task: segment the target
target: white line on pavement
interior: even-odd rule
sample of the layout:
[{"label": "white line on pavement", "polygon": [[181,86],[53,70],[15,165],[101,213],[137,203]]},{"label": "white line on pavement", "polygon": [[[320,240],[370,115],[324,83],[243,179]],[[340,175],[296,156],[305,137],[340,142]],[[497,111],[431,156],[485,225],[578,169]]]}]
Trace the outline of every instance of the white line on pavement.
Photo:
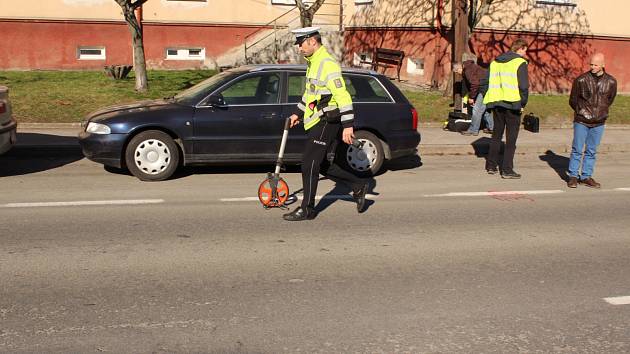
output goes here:
[{"label": "white line on pavement", "polygon": [[532,190],[530,191],[499,191],[477,192],[456,192],[441,194],[432,194],[424,195],[424,197],[445,197],[478,196],[487,196],[510,195],[525,195],[548,194],[552,194],[565,193],[561,190]]},{"label": "white line on pavement", "polygon": [[0,205],[1,208],[16,208],[39,207],[48,207],[71,206],[84,206],[107,205],[128,205],[149,204],[153,204],[162,203],[165,201],[162,199],[149,199],[145,200],[113,200],[91,201],[82,201],[60,202],[43,202],[21,203],[11,203]]},{"label": "white line on pavement", "polygon": [[[317,200],[324,199],[340,199],[351,200],[353,196],[345,194],[343,195],[326,195],[324,196],[318,195],[314,198]],[[241,198],[221,198],[220,201],[225,202],[236,202],[253,201],[257,201],[260,199],[257,197],[243,197]],[[289,197],[288,200],[301,200],[303,196],[298,196],[296,197]],[[367,193],[366,198],[372,200],[377,198],[377,196],[368,194]]]},{"label": "white line on pavement", "polygon": [[608,297],[603,299],[608,303],[612,305],[626,305],[630,304],[630,296],[621,296],[617,297]]},{"label": "white line on pavement", "polygon": [[613,190],[626,191],[630,191],[630,188],[616,188]]}]

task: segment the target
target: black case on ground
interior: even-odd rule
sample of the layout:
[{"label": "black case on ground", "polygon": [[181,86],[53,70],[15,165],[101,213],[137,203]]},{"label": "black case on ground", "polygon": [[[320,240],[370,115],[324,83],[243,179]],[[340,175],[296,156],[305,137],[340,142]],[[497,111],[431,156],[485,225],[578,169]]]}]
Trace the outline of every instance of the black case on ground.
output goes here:
[{"label": "black case on ground", "polygon": [[535,116],[532,112],[529,113],[523,117],[523,121],[522,123],[525,130],[535,133],[538,133],[540,128],[539,117]]},{"label": "black case on ground", "polygon": [[450,131],[459,132],[467,130],[471,124],[471,120],[467,113],[460,112],[449,112],[448,120],[446,124],[445,129]]}]

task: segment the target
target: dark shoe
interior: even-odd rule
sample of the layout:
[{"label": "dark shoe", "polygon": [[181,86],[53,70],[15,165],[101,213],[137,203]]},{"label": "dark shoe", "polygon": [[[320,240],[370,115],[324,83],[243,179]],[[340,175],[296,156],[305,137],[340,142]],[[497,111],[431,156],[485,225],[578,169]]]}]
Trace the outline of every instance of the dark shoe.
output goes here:
[{"label": "dark shoe", "polygon": [[459,132],[463,135],[468,136],[478,136],[479,133],[477,132],[467,131],[466,131]]},{"label": "dark shoe", "polygon": [[485,128],[484,127],[483,132],[487,134],[492,134],[493,132],[493,130],[492,130]]},{"label": "dark shoe", "polygon": [[577,177],[570,177],[567,183],[567,186],[570,188],[577,188],[578,182],[578,181]]},{"label": "dark shoe", "polygon": [[353,192],[353,198],[355,201],[357,205],[357,211],[362,214],[365,210],[366,199],[366,195],[369,185],[368,181],[366,183],[357,190]]},{"label": "dark shoe", "polygon": [[597,188],[597,189],[601,188],[601,184],[595,181],[593,178],[589,177],[580,181],[581,184],[583,184],[588,187],[593,188]]},{"label": "dark shoe", "polygon": [[293,212],[289,213],[283,215],[283,219],[289,221],[294,221],[311,220],[315,218],[317,214],[317,213],[313,208],[307,207],[306,208],[298,207]]},{"label": "dark shoe", "polygon": [[511,172],[503,172],[501,175],[503,179],[520,179],[521,177],[521,175],[513,171],[509,171]]},{"label": "dark shoe", "polygon": [[494,167],[496,168],[486,168],[486,172],[491,175],[494,175],[498,173],[498,168]]}]

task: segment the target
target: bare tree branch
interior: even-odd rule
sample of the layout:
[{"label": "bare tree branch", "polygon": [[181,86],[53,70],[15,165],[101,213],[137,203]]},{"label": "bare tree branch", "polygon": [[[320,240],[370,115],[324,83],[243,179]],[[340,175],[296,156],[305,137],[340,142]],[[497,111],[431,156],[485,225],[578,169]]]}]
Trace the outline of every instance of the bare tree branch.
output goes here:
[{"label": "bare tree branch", "polygon": [[326,0],[317,0],[309,6],[306,5],[303,0],[295,0],[298,8],[300,12],[300,19],[302,27],[308,27],[312,25],[313,19],[315,14],[323,4]]}]

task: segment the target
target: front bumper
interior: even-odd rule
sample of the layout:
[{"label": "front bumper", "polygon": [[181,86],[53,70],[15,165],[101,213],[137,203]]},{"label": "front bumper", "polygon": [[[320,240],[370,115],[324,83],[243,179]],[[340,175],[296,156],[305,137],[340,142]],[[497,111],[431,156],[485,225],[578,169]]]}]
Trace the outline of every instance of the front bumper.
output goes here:
[{"label": "front bumper", "polygon": [[82,152],[85,157],[95,162],[118,168],[122,168],[123,166],[124,146],[128,136],[127,134],[93,134],[82,131],[78,137]]},{"label": "front bumper", "polygon": [[17,123],[13,118],[9,122],[0,126],[0,154],[1,154],[9,150],[16,143],[17,139]]}]

